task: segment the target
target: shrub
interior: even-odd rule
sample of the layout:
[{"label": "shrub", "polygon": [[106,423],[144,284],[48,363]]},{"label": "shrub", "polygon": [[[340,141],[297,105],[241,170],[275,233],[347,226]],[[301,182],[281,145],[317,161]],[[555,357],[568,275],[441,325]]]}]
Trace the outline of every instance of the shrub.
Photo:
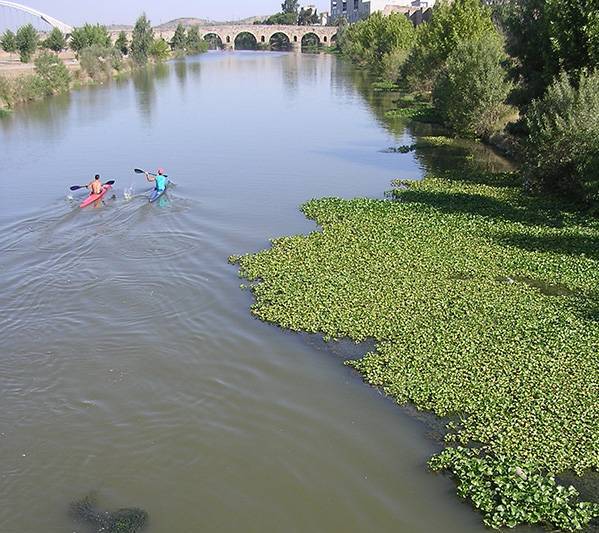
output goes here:
[{"label": "shrub", "polygon": [[540,99],[533,101],[526,116],[526,121],[529,131],[525,144],[525,157],[524,172],[528,182],[533,188],[556,192],[563,192],[588,204],[596,210],[599,206],[599,73],[581,75],[577,88],[564,73],[549,86],[544,96]]},{"label": "shrub", "polygon": [[128,55],[129,49],[129,45],[127,37],[124,31],[121,31],[118,36],[115,42],[114,46],[116,50],[117,50],[124,56]]},{"label": "shrub", "polygon": [[79,55],[81,68],[91,79],[96,80],[104,77],[108,77],[112,74],[113,70],[120,70],[122,67],[122,56],[120,52],[114,48],[110,47],[91,46],[81,50]]},{"label": "shrub", "polygon": [[408,50],[400,48],[395,48],[383,56],[382,63],[382,74],[385,79],[396,83],[400,78],[403,67],[409,54]]},{"label": "shrub", "polygon": [[13,85],[10,80],[4,76],[0,76],[0,108],[11,108],[14,103],[14,90]]},{"label": "shrub", "polygon": [[202,53],[207,51],[209,46],[207,42],[200,37],[199,30],[198,26],[194,26],[189,28],[187,35],[185,44],[187,53],[191,54],[195,54]]},{"label": "shrub", "polygon": [[15,79],[14,84],[15,102],[17,99],[22,102],[36,100],[43,98],[47,93],[47,86],[45,81],[38,75],[22,75]]},{"label": "shrub", "polygon": [[19,28],[16,35],[16,47],[20,54],[20,58],[23,63],[27,63],[30,61],[33,54],[37,49],[39,40],[37,32],[31,24],[28,24]]},{"label": "shrub", "polygon": [[170,43],[171,49],[174,51],[180,51],[185,49],[186,45],[186,32],[185,28],[183,24],[179,23],[176,29],[172,39]]},{"label": "shrub", "polygon": [[170,56],[170,48],[168,43],[163,39],[161,38],[154,41],[150,50],[150,54],[155,61],[160,62],[167,60]]},{"label": "shrub", "polygon": [[452,53],[448,56],[445,68],[436,81],[433,93],[433,101],[444,123],[455,132],[461,135],[481,137],[487,137],[495,131],[501,118],[506,114],[507,107],[505,103],[512,86],[506,79],[507,74],[501,63],[507,58],[501,46],[493,37],[459,43]]},{"label": "shrub", "polygon": [[66,91],[70,88],[71,76],[67,68],[61,60],[55,55],[48,52],[43,52],[35,61],[36,74],[45,82],[45,95],[48,95]]}]

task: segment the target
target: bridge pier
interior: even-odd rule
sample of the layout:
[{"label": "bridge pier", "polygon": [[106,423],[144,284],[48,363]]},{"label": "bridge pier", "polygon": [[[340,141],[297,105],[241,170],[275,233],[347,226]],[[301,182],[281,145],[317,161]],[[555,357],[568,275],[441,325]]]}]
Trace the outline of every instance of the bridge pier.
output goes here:
[{"label": "bridge pier", "polygon": [[292,51],[297,53],[301,53],[302,46],[301,41],[297,42],[292,41],[291,44],[291,49]]}]

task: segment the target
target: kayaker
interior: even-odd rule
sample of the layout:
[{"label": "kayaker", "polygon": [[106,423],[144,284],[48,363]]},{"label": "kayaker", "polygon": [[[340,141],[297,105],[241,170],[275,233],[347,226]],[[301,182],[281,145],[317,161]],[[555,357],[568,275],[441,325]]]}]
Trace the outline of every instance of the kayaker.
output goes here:
[{"label": "kayaker", "polygon": [[103,185],[99,175],[97,174],[92,182],[90,182],[86,187],[90,190],[90,194],[99,194],[101,193],[103,189]]},{"label": "kayaker", "polygon": [[160,192],[164,191],[168,184],[167,176],[165,175],[165,171],[163,168],[159,168],[156,175],[153,175],[147,172],[145,174],[147,181],[151,182],[155,182],[155,189]]}]

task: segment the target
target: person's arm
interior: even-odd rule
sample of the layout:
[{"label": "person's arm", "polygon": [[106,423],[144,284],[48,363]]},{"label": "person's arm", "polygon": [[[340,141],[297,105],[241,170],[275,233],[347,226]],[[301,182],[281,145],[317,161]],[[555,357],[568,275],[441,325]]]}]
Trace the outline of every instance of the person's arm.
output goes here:
[{"label": "person's arm", "polygon": [[152,182],[155,181],[155,177],[146,172],[145,171],[145,175],[148,182]]}]

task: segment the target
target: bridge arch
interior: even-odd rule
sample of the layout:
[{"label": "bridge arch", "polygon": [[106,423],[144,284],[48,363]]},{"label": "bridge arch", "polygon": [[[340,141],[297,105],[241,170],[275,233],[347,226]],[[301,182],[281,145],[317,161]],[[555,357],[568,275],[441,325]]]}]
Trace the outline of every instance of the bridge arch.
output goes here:
[{"label": "bridge arch", "polygon": [[0,0],[0,7],[8,8],[23,12],[38,18],[44,22],[55,28],[57,28],[65,34],[69,34],[73,32],[73,27],[50,16],[45,14],[40,11],[18,3],[9,1]]},{"label": "bridge arch", "polygon": [[302,48],[310,48],[310,49],[319,47],[321,44],[321,39],[316,33],[312,32],[308,32],[302,36],[301,43]]},{"label": "bridge arch", "polygon": [[247,31],[241,31],[236,34],[233,40],[233,45],[234,49],[249,50],[254,50],[258,48],[259,39],[257,35],[253,32]]},{"label": "bridge arch", "polygon": [[210,49],[222,49],[224,45],[224,42],[221,36],[214,32],[210,32],[203,35],[203,39],[208,42]]}]

